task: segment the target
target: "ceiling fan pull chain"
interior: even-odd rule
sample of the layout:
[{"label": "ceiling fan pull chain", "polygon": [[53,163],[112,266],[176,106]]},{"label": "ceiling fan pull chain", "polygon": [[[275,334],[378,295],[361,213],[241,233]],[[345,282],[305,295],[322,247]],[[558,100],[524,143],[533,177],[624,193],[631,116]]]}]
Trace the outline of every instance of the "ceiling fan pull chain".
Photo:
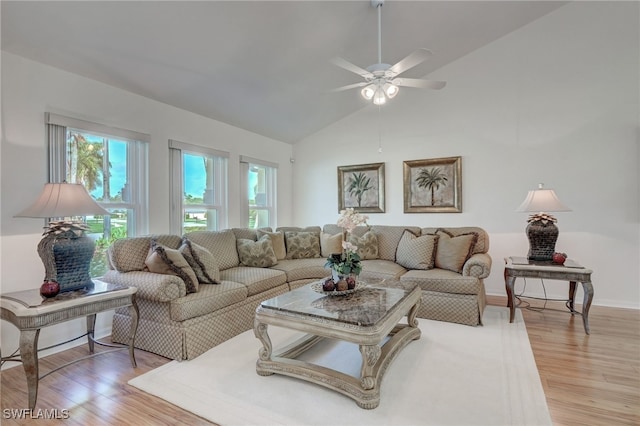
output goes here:
[{"label": "ceiling fan pull chain", "polygon": [[378,130],[379,142],[378,153],[382,153],[381,136],[381,107],[382,106],[378,105],[378,112],[379,116],[378,121]]}]

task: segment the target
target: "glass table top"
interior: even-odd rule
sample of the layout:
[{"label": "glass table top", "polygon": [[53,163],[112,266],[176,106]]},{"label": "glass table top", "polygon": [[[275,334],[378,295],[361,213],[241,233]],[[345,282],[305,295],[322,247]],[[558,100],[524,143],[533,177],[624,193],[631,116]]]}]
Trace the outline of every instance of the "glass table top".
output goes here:
[{"label": "glass table top", "polygon": [[415,285],[396,288],[364,285],[360,290],[350,294],[339,296],[324,295],[311,289],[311,283],[304,286],[260,303],[262,308],[328,319],[361,326],[371,326],[377,323],[413,290]]},{"label": "glass table top", "polygon": [[127,288],[122,286],[111,284],[97,280],[93,280],[93,286],[78,290],[62,292],[52,298],[44,298],[40,293],[39,288],[13,292],[0,295],[2,298],[14,301],[28,308],[40,307],[58,302],[71,300],[86,296],[95,295],[120,290]]}]

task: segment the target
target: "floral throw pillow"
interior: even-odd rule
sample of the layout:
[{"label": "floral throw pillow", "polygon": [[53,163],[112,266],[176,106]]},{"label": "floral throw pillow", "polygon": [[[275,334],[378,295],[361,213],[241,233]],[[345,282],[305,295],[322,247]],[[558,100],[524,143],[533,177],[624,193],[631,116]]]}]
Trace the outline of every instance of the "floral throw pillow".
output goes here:
[{"label": "floral throw pillow", "polygon": [[264,235],[256,241],[245,239],[238,239],[237,244],[238,254],[240,259],[240,263],[245,266],[266,268],[274,265],[278,263],[278,260],[273,249],[272,241],[269,235]]},{"label": "floral throw pillow", "polygon": [[176,275],[184,281],[187,293],[194,293],[198,291],[198,280],[194,271],[181,253],[177,250],[160,245],[155,240],[151,240],[151,245],[145,264],[150,272],[161,274]]},{"label": "floral throw pillow", "polygon": [[297,232],[287,231],[285,234],[285,239],[287,252],[286,259],[316,258],[320,256],[321,251],[319,234],[314,232]]},{"label": "floral throw pillow", "polygon": [[436,248],[438,244],[439,235],[430,235],[430,234],[419,236],[415,235],[410,230],[405,230],[399,242],[396,253],[396,262],[402,266],[409,269],[417,269],[426,270],[433,269],[435,264]]},{"label": "floral throw pillow", "polygon": [[368,231],[361,236],[361,237],[351,234],[348,241],[357,247],[357,252],[361,259],[363,260],[379,259],[378,246],[378,241],[377,237],[375,233],[371,231]]},{"label": "floral throw pillow", "polygon": [[265,235],[270,236],[276,258],[279,260],[285,259],[286,255],[286,249],[284,235],[282,232],[269,232],[264,230],[258,229],[257,232],[258,239]]}]

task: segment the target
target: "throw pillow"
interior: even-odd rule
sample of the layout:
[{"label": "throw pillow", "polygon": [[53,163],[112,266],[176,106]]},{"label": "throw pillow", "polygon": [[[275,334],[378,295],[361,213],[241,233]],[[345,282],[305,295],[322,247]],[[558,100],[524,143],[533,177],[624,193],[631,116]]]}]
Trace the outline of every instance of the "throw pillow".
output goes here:
[{"label": "throw pillow", "polygon": [[328,257],[335,253],[340,253],[343,251],[342,244],[342,233],[332,234],[321,232],[320,236],[320,240],[321,252],[322,257]]},{"label": "throw pillow", "polygon": [[265,235],[270,236],[273,248],[275,254],[277,259],[280,260],[285,259],[286,255],[286,249],[284,235],[282,232],[270,232],[258,229],[257,232],[258,239]]},{"label": "throw pillow", "polygon": [[428,235],[418,236],[408,230],[405,230],[399,242],[396,253],[396,262],[402,266],[409,269],[419,269],[426,270],[434,268],[436,252],[436,248],[438,245],[439,235]]},{"label": "throw pillow", "polygon": [[150,249],[147,257],[145,263],[150,272],[161,274],[176,275],[184,281],[187,294],[197,292],[198,288],[198,280],[196,274],[181,253],[177,250],[166,247],[159,244],[154,240],[152,240]]},{"label": "throw pillow", "polygon": [[471,255],[476,242],[478,238],[478,234],[474,232],[454,236],[450,233],[442,229],[437,229],[436,234],[439,238],[435,261],[435,267],[448,270],[455,272],[461,273],[464,265]]},{"label": "throw pillow", "polygon": [[215,259],[209,250],[191,241],[187,238],[183,236],[182,244],[178,250],[189,264],[196,274],[199,283],[216,284],[220,284],[220,274],[219,267]]},{"label": "throw pillow", "polygon": [[377,237],[375,233],[371,231],[368,231],[360,237],[352,234],[349,237],[349,242],[357,247],[357,252],[360,256],[361,260],[379,259],[378,246],[378,241]]},{"label": "throw pillow", "polygon": [[274,252],[272,242],[270,236],[264,235],[257,241],[245,239],[237,239],[237,249],[241,264],[245,266],[258,267],[269,267],[278,263],[278,260]]},{"label": "throw pillow", "polygon": [[311,258],[315,258],[320,257],[321,250],[320,249],[320,242],[319,233],[311,232],[295,232],[287,231],[285,234],[285,239],[287,252],[286,259]]}]

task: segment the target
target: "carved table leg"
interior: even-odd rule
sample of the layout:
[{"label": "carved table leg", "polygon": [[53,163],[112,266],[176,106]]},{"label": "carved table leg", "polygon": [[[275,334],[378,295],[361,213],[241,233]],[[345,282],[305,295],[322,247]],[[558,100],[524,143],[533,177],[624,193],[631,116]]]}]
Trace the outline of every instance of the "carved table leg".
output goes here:
[{"label": "carved table leg", "polygon": [[39,377],[38,358],[38,352],[37,348],[40,329],[36,330],[23,330],[20,334],[20,341],[19,345],[20,349],[20,354],[27,381],[28,395],[28,403],[29,409],[34,410],[37,398]]},{"label": "carved table leg", "polygon": [[94,334],[96,318],[96,314],[91,314],[86,317],[87,334],[87,338],[89,350],[90,353],[94,353],[94,338],[95,338]]},{"label": "carved table leg", "polygon": [[362,355],[361,382],[363,389],[368,390],[374,388],[376,380],[373,376],[373,369],[381,355],[381,348],[377,345],[360,345],[359,349]]},{"label": "carved table leg", "polygon": [[584,328],[586,334],[590,334],[590,330],[588,320],[588,316],[594,293],[592,283],[590,282],[582,282],[584,297],[582,309],[582,316]]},{"label": "carved table leg", "polygon": [[418,326],[418,322],[416,318],[418,309],[420,305],[421,301],[420,300],[413,306],[412,306],[408,314],[407,315],[407,322],[410,327],[417,328]]},{"label": "carved table leg", "polygon": [[576,283],[575,281],[570,281],[569,284],[569,308],[572,313],[576,312],[574,306],[575,297]]},{"label": "carved table leg", "polygon": [[268,325],[258,322],[256,319],[254,322],[254,333],[255,337],[259,339],[263,343],[263,347],[259,349],[257,367],[257,372],[259,375],[266,376],[274,374],[270,372],[263,371],[259,368],[261,361],[269,361],[271,358],[273,348],[272,343],[268,334]]},{"label": "carved table leg", "polygon": [[515,316],[515,307],[514,286],[516,277],[508,275],[505,270],[505,284],[507,295],[508,306],[510,309],[510,318],[509,323],[513,323]]},{"label": "carved table leg", "polygon": [[139,317],[139,309],[138,309],[135,297],[135,293],[132,297],[132,305],[129,306],[129,312],[131,320],[129,338],[129,353],[131,362],[133,367],[138,367],[135,359],[135,347],[134,345],[137,332]]}]

